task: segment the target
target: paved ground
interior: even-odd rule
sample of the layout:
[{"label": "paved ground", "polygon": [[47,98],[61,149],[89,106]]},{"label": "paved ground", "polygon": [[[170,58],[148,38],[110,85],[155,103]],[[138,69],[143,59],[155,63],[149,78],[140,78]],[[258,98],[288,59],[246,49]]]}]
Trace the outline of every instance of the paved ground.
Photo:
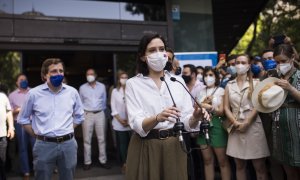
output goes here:
[{"label": "paved ground", "polygon": [[[124,176],[121,172],[121,167],[115,163],[113,165],[112,163],[112,168],[108,170],[101,168],[97,165],[93,165],[91,169],[87,171],[85,171],[83,170],[81,165],[78,166],[75,173],[75,180],[124,180]],[[22,177],[12,173],[9,173],[7,179],[10,180],[22,180]],[[57,174],[53,174],[53,180],[57,180],[58,179],[58,175]],[[32,175],[31,179],[34,179]]]}]

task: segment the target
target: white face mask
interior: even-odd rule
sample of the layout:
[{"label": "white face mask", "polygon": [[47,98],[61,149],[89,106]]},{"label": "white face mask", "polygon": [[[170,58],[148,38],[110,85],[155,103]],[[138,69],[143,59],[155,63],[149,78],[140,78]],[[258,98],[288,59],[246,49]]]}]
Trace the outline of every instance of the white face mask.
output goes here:
[{"label": "white face mask", "polygon": [[215,81],[215,77],[209,76],[208,76],[204,78],[206,85],[209,86],[214,85]]},{"label": "white face mask", "polygon": [[240,75],[245,74],[246,74],[249,69],[249,65],[238,64],[237,66],[236,64],[236,68],[237,74],[242,74]]},{"label": "white face mask", "polygon": [[87,75],[87,77],[86,77],[88,82],[90,83],[95,81],[95,76],[91,75]]},{"label": "white face mask", "polygon": [[120,84],[123,85],[125,85],[127,80],[127,78],[121,78],[120,80]]},{"label": "white face mask", "polygon": [[291,63],[282,63],[277,65],[279,65],[279,70],[282,75],[286,75],[288,71],[289,72],[290,71],[292,67]]},{"label": "white face mask", "polygon": [[197,79],[201,82],[203,82],[203,75],[202,74],[198,74],[197,77]]},{"label": "white face mask", "polygon": [[147,63],[150,68],[155,71],[158,72],[163,70],[167,62],[168,58],[167,54],[165,53],[167,52],[156,52],[154,53],[153,53],[147,56]]}]

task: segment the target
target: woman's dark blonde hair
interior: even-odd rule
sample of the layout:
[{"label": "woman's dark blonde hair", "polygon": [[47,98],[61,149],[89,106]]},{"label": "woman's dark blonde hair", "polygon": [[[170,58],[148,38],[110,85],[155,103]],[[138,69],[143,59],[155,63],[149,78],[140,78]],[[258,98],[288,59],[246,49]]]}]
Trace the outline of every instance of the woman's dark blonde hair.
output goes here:
[{"label": "woman's dark blonde hair", "polygon": [[121,86],[120,79],[120,77],[124,74],[126,74],[128,77],[128,73],[126,71],[120,70],[118,72],[117,79],[118,77],[117,83],[117,87],[115,87],[119,90]]},{"label": "woman's dark blonde hair", "polygon": [[251,71],[251,64],[249,55],[245,54],[239,54],[241,55],[237,55],[236,60],[240,57],[243,56],[247,58],[248,59],[248,63],[250,67],[249,68],[248,72],[247,73],[247,79],[249,80],[249,84],[248,99],[249,99],[251,100],[254,87],[253,84],[253,75]]}]

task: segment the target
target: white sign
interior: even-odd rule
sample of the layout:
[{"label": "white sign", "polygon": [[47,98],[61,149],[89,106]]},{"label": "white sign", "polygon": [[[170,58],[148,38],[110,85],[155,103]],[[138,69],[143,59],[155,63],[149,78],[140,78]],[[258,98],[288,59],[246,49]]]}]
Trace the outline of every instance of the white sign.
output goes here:
[{"label": "white sign", "polygon": [[196,66],[196,67],[199,66],[205,67],[206,66],[216,66],[217,62],[218,56],[217,52],[175,52],[175,58],[178,59],[181,67],[186,64],[192,64]]}]

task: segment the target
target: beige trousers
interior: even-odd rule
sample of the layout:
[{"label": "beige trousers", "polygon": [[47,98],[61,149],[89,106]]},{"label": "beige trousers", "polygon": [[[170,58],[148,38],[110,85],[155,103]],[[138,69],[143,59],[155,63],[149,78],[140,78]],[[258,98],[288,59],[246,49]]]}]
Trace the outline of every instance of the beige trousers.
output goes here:
[{"label": "beige trousers", "polygon": [[99,155],[98,160],[99,158],[100,163],[106,163],[107,159],[106,152],[106,120],[105,116],[104,111],[99,112],[95,114],[91,112],[85,112],[85,119],[82,125],[83,136],[84,152],[84,164],[88,164],[87,165],[92,163],[91,154],[91,145],[92,137],[94,129],[95,129],[96,134],[98,143]]}]

